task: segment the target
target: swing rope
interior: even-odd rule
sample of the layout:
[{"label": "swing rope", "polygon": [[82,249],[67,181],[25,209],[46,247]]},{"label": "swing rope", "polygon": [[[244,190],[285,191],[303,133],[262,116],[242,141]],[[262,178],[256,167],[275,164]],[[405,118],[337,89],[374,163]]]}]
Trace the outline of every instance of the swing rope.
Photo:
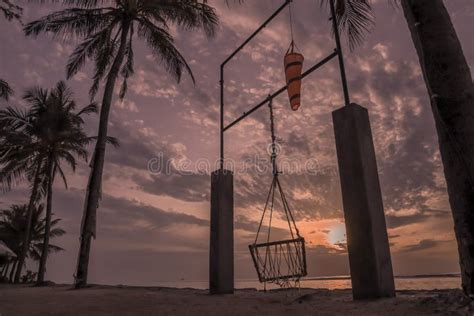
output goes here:
[{"label": "swing rope", "polygon": [[289,53],[293,53],[295,50],[300,51],[300,50],[294,41],[293,24],[292,4],[291,2],[290,2],[289,6],[288,4],[289,16],[289,20],[290,32],[291,40],[290,45],[287,51],[287,55]]},{"label": "swing rope", "polygon": [[289,9],[289,16],[290,30],[291,38],[291,42],[294,43],[293,36],[293,28],[292,11],[292,3],[290,2],[288,7]]},{"label": "swing rope", "polygon": [[[271,157],[273,177],[272,182],[267,197],[255,240],[249,247],[260,282],[264,282],[264,288],[266,291],[266,282],[275,283],[282,287],[286,287],[299,286],[299,282],[300,278],[306,275],[306,264],[304,243],[304,239],[300,234],[280,182],[279,177],[280,172],[278,171],[275,129],[273,110],[272,103],[272,99],[269,95],[270,122],[271,136]],[[275,201],[276,195],[280,198],[288,226],[291,239],[279,241],[270,241]],[[267,211],[269,216],[268,229],[266,237],[266,242],[257,244],[259,237]]]}]

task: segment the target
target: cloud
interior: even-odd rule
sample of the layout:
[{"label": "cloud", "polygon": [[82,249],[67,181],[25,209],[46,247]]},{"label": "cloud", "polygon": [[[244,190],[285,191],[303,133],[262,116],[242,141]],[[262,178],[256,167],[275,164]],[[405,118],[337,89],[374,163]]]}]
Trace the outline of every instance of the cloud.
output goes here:
[{"label": "cloud", "polygon": [[407,246],[405,246],[402,250],[402,251],[409,252],[416,252],[434,248],[440,245],[441,244],[445,243],[448,241],[440,240],[429,239],[426,239],[419,241],[419,243]]},{"label": "cloud", "polygon": [[117,100],[114,105],[118,108],[121,109],[136,113],[140,111],[135,103],[135,102],[125,99],[123,100]]},{"label": "cloud", "polygon": [[429,220],[433,220],[437,218],[441,219],[445,219],[450,218],[450,211],[434,210],[422,210],[418,211],[414,212],[416,213],[405,215],[397,213],[404,213],[400,211],[395,211],[389,212],[386,216],[387,224],[388,228],[396,228],[408,225],[416,224],[425,222]]},{"label": "cloud", "polygon": [[107,223],[114,229],[118,226],[136,223],[136,224],[143,223],[145,228],[150,229],[160,229],[175,224],[189,224],[208,227],[209,222],[203,219],[176,211],[172,212],[168,212],[158,208],[140,202],[135,200],[130,200],[108,196],[104,196],[101,205],[110,216]]},{"label": "cloud", "polygon": [[[114,271],[128,281],[142,281],[158,273],[145,263],[138,268],[149,271],[132,275],[133,261],[146,261],[148,257],[156,265],[170,270],[170,276],[179,277],[179,270],[194,270],[187,277],[205,278],[207,271],[208,221],[203,214],[208,214],[210,182],[209,173],[180,173],[176,164],[186,159],[193,163],[203,158],[213,163],[219,155],[219,65],[280,4],[277,0],[252,1],[226,6],[225,1],[216,0],[209,3],[216,6],[222,22],[215,38],[209,41],[200,33],[186,32],[175,27],[176,45],[190,63],[197,81],[195,87],[186,75],[179,85],[151,55],[149,49],[140,41],[135,42],[136,74],[130,80],[126,101],[113,103],[109,124],[109,135],[120,139],[121,148],[107,147],[103,199],[99,213],[96,265],[107,281],[117,281],[112,276]],[[430,250],[438,251],[438,258],[446,254],[445,249],[435,242],[440,235],[449,239],[453,234],[446,188],[431,109],[418,62],[403,16],[382,2],[373,4],[379,22],[365,45],[352,52],[344,48],[351,100],[369,109],[388,227],[392,236],[398,236],[396,247],[414,246],[416,238],[427,240],[420,247],[434,246]],[[284,173],[281,181],[296,219],[301,225],[324,220],[343,220],[343,213],[331,113],[344,104],[337,62],[333,60],[304,80],[302,89],[303,105],[298,112],[290,112],[286,93],[273,100],[277,135],[281,141],[280,163],[289,158],[301,167],[309,158],[316,161],[317,173]],[[240,251],[236,263],[244,265],[237,275],[255,276],[245,246],[252,241],[271,180],[271,173],[258,173],[253,157],[268,157],[269,131],[268,107],[264,106],[225,134],[225,154],[237,162],[236,169],[250,161],[246,173],[236,173],[234,179],[236,247]],[[282,59],[290,40],[288,18],[286,12],[276,19],[225,67],[225,120],[227,124],[285,84]],[[21,89],[38,84],[48,88],[64,77],[68,54],[76,43],[61,43],[45,35],[35,39],[27,39],[22,35],[21,25],[0,20],[0,28],[10,30],[0,34],[1,43],[0,74],[17,90],[11,104],[20,104]],[[334,50],[327,13],[314,1],[304,0],[293,3],[295,41],[305,56],[305,70]],[[68,175],[75,190],[65,191],[59,187],[55,189],[55,213],[62,217],[68,233],[61,241],[69,251],[59,258],[58,265],[74,265],[85,187],[89,170],[86,164],[80,164],[76,175]],[[308,257],[311,272],[322,275],[347,273],[347,258],[341,245],[311,245]],[[447,4],[470,63],[474,62],[474,43],[469,32],[472,12],[467,9],[469,0]],[[92,66],[91,61],[71,82],[78,104],[87,104]],[[24,21],[30,21],[60,6],[27,4]],[[26,201],[27,190],[23,187],[2,197],[1,205]],[[170,169],[168,174],[148,172],[148,161],[159,156]],[[89,135],[97,134],[98,118],[92,117],[86,121]],[[433,264],[431,256],[423,267],[399,264],[407,269],[421,269]],[[447,269],[454,266],[443,261],[435,261]],[[284,237],[285,230],[277,231],[276,237]],[[276,211],[277,219],[281,220],[283,213]],[[123,266],[113,267],[116,262],[123,262]],[[404,252],[416,256],[416,250]],[[196,267],[186,264],[195,260]],[[73,271],[64,271],[69,278]],[[448,259],[456,263],[455,255]]]},{"label": "cloud", "polygon": [[191,173],[187,174],[183,174],[176,171],[171,174],[166,174],[152,175],[148,178],[136,177],[134,179],[140,189],[146,192],[159,195],[165,195],[186,201],[208,201],[210,194],[210,176],[206,174]]}]

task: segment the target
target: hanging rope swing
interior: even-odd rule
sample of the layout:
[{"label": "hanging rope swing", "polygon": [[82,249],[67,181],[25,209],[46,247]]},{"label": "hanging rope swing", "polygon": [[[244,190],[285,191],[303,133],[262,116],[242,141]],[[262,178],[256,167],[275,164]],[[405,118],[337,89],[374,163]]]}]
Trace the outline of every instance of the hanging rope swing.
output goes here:
[{"label": "hanging rope swing", "polygon": [[301,77],[303,66],[304,56],[300,53],[298,48],[295,43],[293,37],[293,25],[292,20],[291,3],[289,6],[290,31],[291,33],[291,42],[289,47],[285,55],[284,60],[285,73],[287,88],[287,90],[291,108],[294,111],[298,110],[301,104]]},{"label": "hanging rope swing", "polygon": [[[250,251],[257,273],[260,282],[264,283],[265,290],[266,288],[266,283],[274,283],[282,287],[296,287],[299,283],[300,278],[307,275],[305,248],[305,243],[304,239],[300,234],[287,200],[282,189],[279,179],[279,172],[276,160],[277,156],[272,100],[269,96],[270,121],[271,133],[271,160],[273,172],[273,179],[267,197],[255,240],[253,244],[249,245]],[[291,239],[275,241],[271,241],[271,233],[273,214],[275,203],[279,197],[288,226]],[[268,229],[265,243],[258,243],[259,238],[265,218],[268,213]]]}]

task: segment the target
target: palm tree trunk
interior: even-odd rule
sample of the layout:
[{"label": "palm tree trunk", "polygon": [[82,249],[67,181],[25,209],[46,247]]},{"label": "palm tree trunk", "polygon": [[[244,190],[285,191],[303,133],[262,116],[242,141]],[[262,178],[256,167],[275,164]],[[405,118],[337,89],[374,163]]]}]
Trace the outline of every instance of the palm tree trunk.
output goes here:
[{"label": "palm tree trunk", "polygon": [[101,192],[101,185],[105,156],[108,120],[115,84],[122,64],[125,56],[128,35],[130,27],[130,21],[125,21],[122,25],[122,30],[120,46],[107,78],[101,109],[98,136],[95,148],[91,173],[91,177],[87,188],[88,194],[86,197],[86,205],[83,216],[83,222],[81,234],[81,241],[78,259],[78,264],[75,279],[75,289],[86,287],[87,281],[89,258],[91,243],[91,239],[95,234],[96,213],[99,203]]},{"label": "palm tree trunk", "polygon": [[439,146],[444,168],[458,248],[462,278],[462,288],[467,295],[474,295],[474,88],[469,67],[467,63],[460,43],[450,17],[442,0],[402,0],[402,4],[420,62],[427,88],[430,96],[439,142]]},{"label": "palm tree trunk", "polygon": [[37,166],[35,172],[35,177],[33,183],[33,187],[28,206],[27,215],[27,219],[26,228],[23,239],[23,243],[21,251],[18,257],[18,266],[17,270],[15,274],[15,278],[14,282],[19,284],[22,268],[26,258],[30,243],[30,239],[32,220],[34,207],[36,202],[40,180],[41,158],[37,158]]},{"label": "palm tree trunk", "polygon": [[53,178],[54,156],[51,152],[48,158],[48,168],[47,170],[48,174],[47,203],[45,220],[46,218],[43,243],[39,267],[37,281],[37,285],[41,285],[44,281],[44,277],[46,269],[46,263],[48,254],[49,244],[49,240],[51,227],[52,207],[52,200],[53,190],[52,191]]}]

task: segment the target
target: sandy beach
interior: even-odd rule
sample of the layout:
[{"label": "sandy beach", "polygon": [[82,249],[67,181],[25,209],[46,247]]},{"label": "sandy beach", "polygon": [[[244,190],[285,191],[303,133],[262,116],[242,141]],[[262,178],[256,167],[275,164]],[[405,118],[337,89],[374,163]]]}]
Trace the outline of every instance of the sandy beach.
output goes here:
[{"label": "sandy beach", "polygon": [[112,286],[93,286],[79,291],[71,290],[71,285],[61,285],[46,287],[0,285],[0,312],[1,316],[20,315],[247,315],[395,315],[473,315],[474,305],[464,298],[460,290],[404,291],[397,292],[397,297],[373,301],[352,301],[351,290],[335,290],[313,289],[259,291],[252,289],[237,290],[234,295],[209,296],[207,290],[163,288]]}]

